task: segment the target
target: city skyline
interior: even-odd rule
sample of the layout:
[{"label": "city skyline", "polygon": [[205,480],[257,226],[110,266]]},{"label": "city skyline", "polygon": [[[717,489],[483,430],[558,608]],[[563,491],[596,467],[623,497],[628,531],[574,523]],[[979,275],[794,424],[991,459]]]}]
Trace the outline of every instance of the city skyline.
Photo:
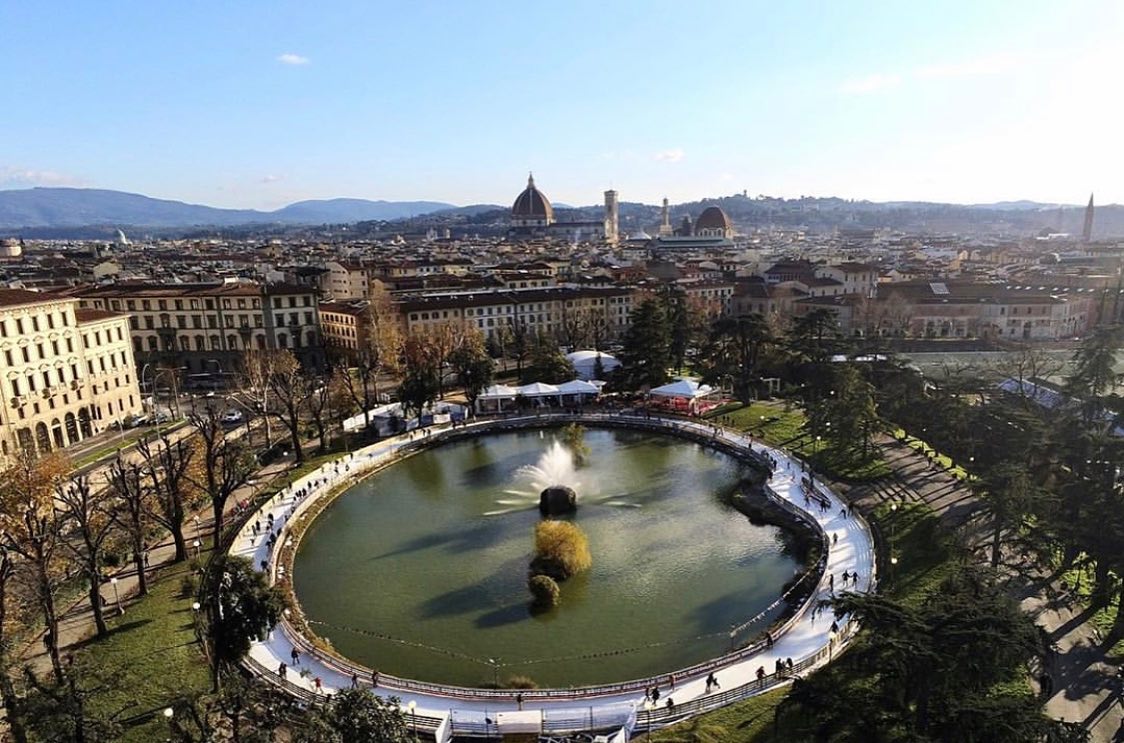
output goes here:
[{"label": "city skyline", "polygon": [[373,9],[350,2],[312,11],[292,3],[264,8],[193,5],[191,9],[74,3],[65,16],[37,7],[6,7],[0,16],[7,27],[24,29],[9,45],[9,58],[21,63],[0,69],[0,83],[22,106],[0,126],[0,188],[60,185],[105,188],[219,207],[272,209],[294,201],[340,197],[507,204],[530,169],[553,201],[576,205],[596,204],[603,189],[616,188],[624,201],[683,202],[740,192],[792,198],[809,195],[888,201],[983,203],[1021,199],[1077,205],[1095,191],[1098,205],[1124,201],[1124,191],[1107,175],[1124,169],[1124,152],[1108,145],[1124,105],[1110,95],[1110,74],[1124,59],[1114,42],[1124,27],[1124,8],[1094,0],[1061,8],[1044,2],[1025,3],[1015,17],[1001,3],[956,3],[934,10],[865,7],[843,11],[714,3],[687,19],[676,4],[576,6],[567,15],[502,5]]}]

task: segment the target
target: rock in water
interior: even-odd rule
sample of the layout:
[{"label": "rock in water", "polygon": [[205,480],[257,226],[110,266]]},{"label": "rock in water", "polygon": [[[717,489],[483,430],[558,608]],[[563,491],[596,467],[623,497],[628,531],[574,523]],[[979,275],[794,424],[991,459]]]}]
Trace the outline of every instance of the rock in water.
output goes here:
[{"label": "rock in water", "polygon": [[576,494],[574,490],[565,486],[552,486],[543,490],[540,495],[539,511],[543,516],[555,516],[574,512],[576,508]]}]

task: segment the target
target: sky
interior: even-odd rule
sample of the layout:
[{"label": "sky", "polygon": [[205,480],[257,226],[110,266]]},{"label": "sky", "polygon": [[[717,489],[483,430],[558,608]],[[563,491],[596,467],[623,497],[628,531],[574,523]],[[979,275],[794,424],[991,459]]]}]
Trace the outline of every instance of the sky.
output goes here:
[{"label": "sky", "polygon": [[272,209],[300,199],[341,197],[508,204],[524,186],[529,170],[549,199],[570,204],[598,204],[602,191],[615,187],[623,201],[680,202],[735,193],[977,203],[1019,199],[1081,204],[1095,191],[1097,203],[1124,202],[1124,82],[1124,1],[1103,0],[815,2],[571,0],[567,3],[308,1],[141,2],[69,0],[65,3],[0,1],[0,187],[73,186],[115,189],[215,206]]}]

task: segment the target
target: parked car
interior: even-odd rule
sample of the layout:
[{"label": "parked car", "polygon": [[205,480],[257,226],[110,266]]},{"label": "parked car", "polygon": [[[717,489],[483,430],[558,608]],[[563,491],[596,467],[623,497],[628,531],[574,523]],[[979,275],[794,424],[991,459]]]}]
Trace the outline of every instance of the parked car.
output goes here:
[{"label": "parked car", "polygon": [[237,424],[243,422],[244,417],[241,411],[237,410],[228,410],[222,415],[221,420],[223,423],[230,424]]},{"label": "parked car", "polygon": [[152,422],[155,424],[162,424],[171,422],[173,418],[170,412],[161,410],[155,413],[152,418]]},{"label": "parked car", "polygon": [[125,418],[124,423],[125,428],[134,428],[146,424],[149,420],[147,415],[141,414],[134,414],[136,415],[131,415]]}]

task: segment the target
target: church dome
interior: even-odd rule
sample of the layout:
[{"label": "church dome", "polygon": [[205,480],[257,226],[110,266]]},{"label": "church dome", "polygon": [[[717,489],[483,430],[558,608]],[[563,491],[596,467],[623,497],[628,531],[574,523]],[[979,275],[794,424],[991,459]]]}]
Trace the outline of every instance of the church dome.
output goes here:
[{"label": "church dome", "polygon": [[728,217],[720,207],[714,206],[709,206],[699,216],[694,225],[695,233],[700,235],[713,234],[719,234],[726,235],[732,231],[732,226]]},{"label": "church dome", "polygon": [[532,174],[528,179],[528,184],[526,188],[516,199],[512,208],[512,217],[516,220],[540,220],[548,224],[553,223],[553,208],[548,199],[535,187]]}]

